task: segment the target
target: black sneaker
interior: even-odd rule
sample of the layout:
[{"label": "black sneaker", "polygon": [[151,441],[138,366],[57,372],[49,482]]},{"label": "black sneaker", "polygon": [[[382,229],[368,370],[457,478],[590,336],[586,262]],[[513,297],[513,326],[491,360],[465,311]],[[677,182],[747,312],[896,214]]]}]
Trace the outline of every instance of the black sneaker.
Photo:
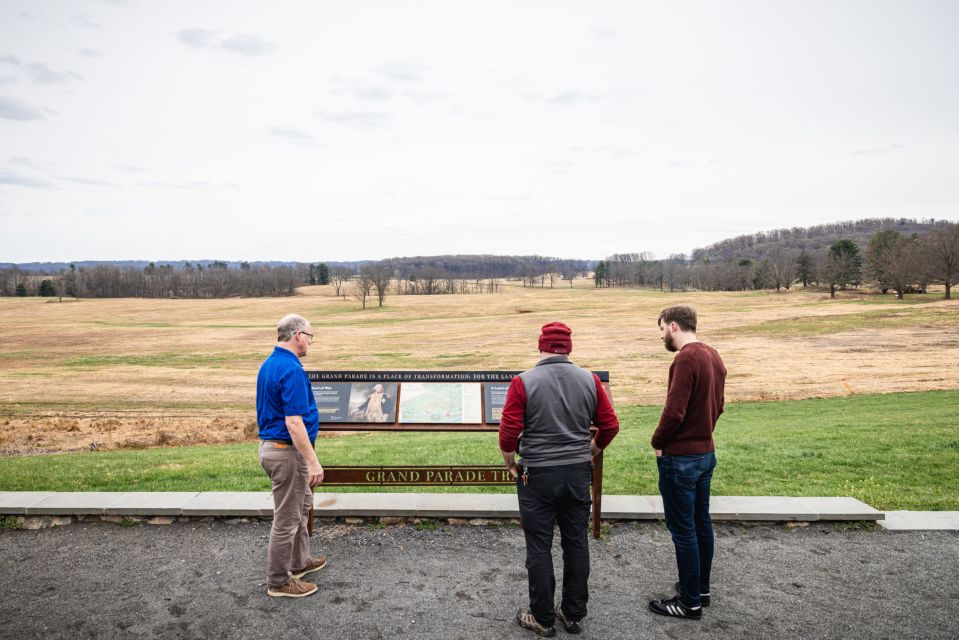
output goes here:
[{"label": "black sneaker", "polygon": [[691,608],[682,603],[679,596],[674,597],[666,600],[653,600],[649,602],[649,607],[654,613],[666,616],[697,620],[702,617],[702,607]]},{"label": "black sneaker", "polygon": [[539,623],[531,612],[527,610],[520,609],[517,613],[516,617],[516,621],[519,626],[531,630],[538,635],[542,637],[554,637],[556,634],[554,626],[547,627]]},{"label": "black sneaker", "polygon": [[555,612],[556,617],[562,624],[566,632],[573,634],[580,634],[583,629],[579,621],[571,621],[565,614],[559,606]]},{"label": "black sneaker", "polygon": [[[700,596],[701,602],[701,606],[706,607],[710,606],[710,593],[701,593]],[[681,593],[680,592],[680,583],[677,581],[674,586],[677,594]]]}]

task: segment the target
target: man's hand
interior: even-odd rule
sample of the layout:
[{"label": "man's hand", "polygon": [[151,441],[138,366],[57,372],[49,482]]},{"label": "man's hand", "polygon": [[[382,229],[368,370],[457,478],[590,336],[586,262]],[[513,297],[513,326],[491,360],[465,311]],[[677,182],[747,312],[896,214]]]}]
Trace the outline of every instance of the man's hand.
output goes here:
[{"label": "man's hand", "polygon": [[311,488],[323,481],[324,475],[324,471],[319,462],[312,444],[309,439],[306,428],[301,416],[287,416],[285,420],[287,429],[293,442],[294,446],[303,458],[306,464],[308,472],[308,483]]},{"label": "man's hand", "polygon": [[323,482],[324,476],[324,471],[318,460],[307,461],[307,468],[309,476],[309,486],[313,487]]},{"label": "man's hand", "polygon": [[591,455],[594,459],[603,453],[603,449],[602,449],[596,445],[595,440],[591,440],[590,447]]},{"label": "man's hand", "polygon": [[515,459],[515,452],[505,452],[501,451],[505,465],[514,480],[518,479],[518,466]]},{"label": "man's hand", "polygon": [[663,451],[659,449],[654,449],[654,450],[656,457],[660,457],[663,455]]}]

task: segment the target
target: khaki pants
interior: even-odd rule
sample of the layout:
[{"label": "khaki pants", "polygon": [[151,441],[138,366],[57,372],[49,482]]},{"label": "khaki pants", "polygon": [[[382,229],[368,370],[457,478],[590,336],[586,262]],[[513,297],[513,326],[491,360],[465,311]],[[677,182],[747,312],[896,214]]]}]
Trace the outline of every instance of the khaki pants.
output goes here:
[{"label": "khaki pants", "polygon": [[312,494],[309,487],[306,463],[293,445],[265,441],[260,444],[259,461],[271,480],[274,505],[274,514],[268,549],[268,587],[280,587],[291,579],[292,570],[305,567],[309,559],[309,537],[307,525],[309,511],[312,504]]}]

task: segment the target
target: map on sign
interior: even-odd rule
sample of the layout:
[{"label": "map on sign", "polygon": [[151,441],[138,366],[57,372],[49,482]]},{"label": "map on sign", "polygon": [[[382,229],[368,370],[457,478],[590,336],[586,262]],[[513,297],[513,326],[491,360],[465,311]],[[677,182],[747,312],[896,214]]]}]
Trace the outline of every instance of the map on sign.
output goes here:
[{"label": "map on sign", "polygon": [[417,383],[403,382],[399,405],[399,422],[407,424],[425,424],[429,423],[448,424],[477,424],[482,422],[481,392],[481,383]]}]

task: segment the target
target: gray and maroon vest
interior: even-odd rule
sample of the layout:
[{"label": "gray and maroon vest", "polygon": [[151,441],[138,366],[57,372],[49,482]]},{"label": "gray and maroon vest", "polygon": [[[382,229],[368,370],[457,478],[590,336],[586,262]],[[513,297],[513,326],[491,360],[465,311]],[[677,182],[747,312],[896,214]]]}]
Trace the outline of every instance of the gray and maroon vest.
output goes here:
[{"label": "gray and maroon vest", "polygon": [[520,374],[526,396],[524,424],[517,447],[523,465],[531,467],[557,466],[591,461],[589,428],[597,408],[597,391],[593,373],[575,365],[565,356],[557,356],[542,360],[534,367]]}]

